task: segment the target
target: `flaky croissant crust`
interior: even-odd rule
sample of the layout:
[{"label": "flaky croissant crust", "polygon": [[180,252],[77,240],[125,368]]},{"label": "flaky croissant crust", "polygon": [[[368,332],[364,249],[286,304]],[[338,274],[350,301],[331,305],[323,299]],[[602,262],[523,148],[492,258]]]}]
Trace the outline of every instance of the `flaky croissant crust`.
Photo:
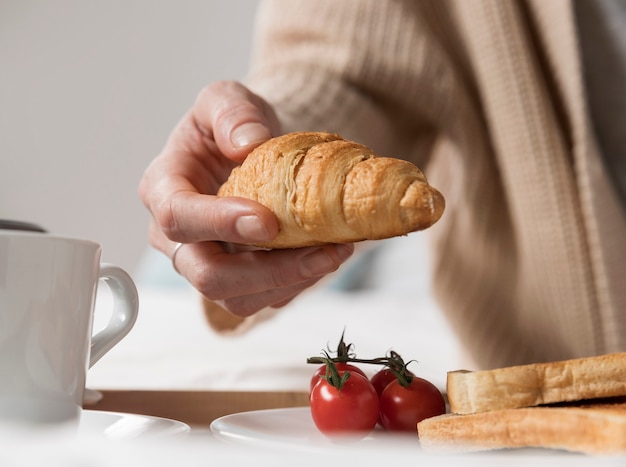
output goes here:
[{"label": "flaky croissant crust", "polygon": [[400,159],[378,156],[368,147],[342,138],[337,134],[322,132],[295,132],[271,139],[254,149],[239,167],[235,168],[227,181],[219,190],[218,196],[237,196],[257,201],[272,210],[279,220],[280,232],[273,241],[255,246],[266,248],[291,248],[332,243],[345,243],[393,237],[428,228],[441,217],[445,204],[443,196],[429,184],[420,169],[411,163]]}]

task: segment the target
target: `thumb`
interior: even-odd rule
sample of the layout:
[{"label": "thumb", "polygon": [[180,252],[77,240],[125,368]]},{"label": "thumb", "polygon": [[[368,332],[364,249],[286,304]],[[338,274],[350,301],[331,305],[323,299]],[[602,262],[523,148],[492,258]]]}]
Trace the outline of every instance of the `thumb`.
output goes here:
[{"label": "thumb", "polygon": [[263,142],[278,134],[280,130],[278,120],[272,107],[263,99],[252,92],[239,82],[233,81],[221,81],[205,87],[198,97],[193,112],[195,121],[207,134],[211,134],[220,152],[225,156],[237,162],[243,161],[250,151]]}]

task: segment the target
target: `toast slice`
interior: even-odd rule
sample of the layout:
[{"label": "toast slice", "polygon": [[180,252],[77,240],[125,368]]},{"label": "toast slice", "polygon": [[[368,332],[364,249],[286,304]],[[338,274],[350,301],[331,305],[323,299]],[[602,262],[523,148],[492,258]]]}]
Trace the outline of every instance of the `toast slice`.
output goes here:
[{"label": "toast slice", "polygon": [[452,371],[447,373],[447,393],[451,412],[459,414],[468,414],[480,412],[527,407],[571,401],[614,397],[626,395],[626,353],[613,353],[595,357],[591,357],[544,363],[530,364],[475,372],[463,370]]},{"label": "toast slice", "polygon": [[417,426],[422,449],[427,452],[449,452],[454,453],[513,448],[525,448],[532,447],[556,449],[586,454],[603,455],[626,455],[626,398],[618,398],[612,401],[582,403],[575,406],[549,406],[500,410],[463,415],[451,413],[423,420]]}]

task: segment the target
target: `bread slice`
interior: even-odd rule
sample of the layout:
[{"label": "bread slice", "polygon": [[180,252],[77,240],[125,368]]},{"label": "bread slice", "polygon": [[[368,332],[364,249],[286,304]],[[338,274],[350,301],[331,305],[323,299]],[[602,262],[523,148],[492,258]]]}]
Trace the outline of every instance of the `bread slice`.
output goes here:
[{"label": "bread slice", "polygon": [[448,414],[426,419],[417,424],[417,428],[422,449],[428,452],[450,452],[454,453],[511,448],[526,448],[531,447],[548,448],[597,455],[619,455],[626,454],[626,401],[623,397],[618,400],[588,403],[575,406],[539,407],[500,410],[463,415],[455,414]]},{"label": "bread slice", "polygon": [[447,393],[451,413],[466,414],[489,411],[534,406],[561,402],[613,397],[626,395],[626,353],[613,353],[600,356],[544,363],[530,364],[476,372],[462,370],[447,372]]}]

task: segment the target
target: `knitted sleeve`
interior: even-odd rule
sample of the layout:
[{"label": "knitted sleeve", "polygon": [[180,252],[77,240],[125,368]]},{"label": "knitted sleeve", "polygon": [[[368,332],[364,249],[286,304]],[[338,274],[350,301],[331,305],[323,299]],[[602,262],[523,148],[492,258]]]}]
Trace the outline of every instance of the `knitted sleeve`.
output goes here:
[{"label": "knitted sleeve", "polygon": [[429,233],[435,238],[433,284],[439,303],[469,353],[483,368],[578,357],[626,348],[626,329],[623,246],[626,223],[606,189],[609,180],[599,164],[584,104],[575,30],[570,1],[430,0],[264,0],[259,11],[253,60],[247,84],[275,107],[284,130],[328,130],[372,147],[379,154],[408,159],[424,169],[430,181],[446,196],[446,214]]},{"label": "knitted sleeve", "polygon": [[251,71],[246,83],[276,107],[285,131],[306,130],[323,130],[336,132],[347,138],[356,140],[371,147],[381,154],[408,159],[424,168],[429,154],[433,122],[447,111],[440,104],[449,100],[442,97],[448,90],[442,76],[445,58],[432,38],[432,31],[425,23],[417,2],[366,0],[269,0],[262,3],[259,12]]}]

